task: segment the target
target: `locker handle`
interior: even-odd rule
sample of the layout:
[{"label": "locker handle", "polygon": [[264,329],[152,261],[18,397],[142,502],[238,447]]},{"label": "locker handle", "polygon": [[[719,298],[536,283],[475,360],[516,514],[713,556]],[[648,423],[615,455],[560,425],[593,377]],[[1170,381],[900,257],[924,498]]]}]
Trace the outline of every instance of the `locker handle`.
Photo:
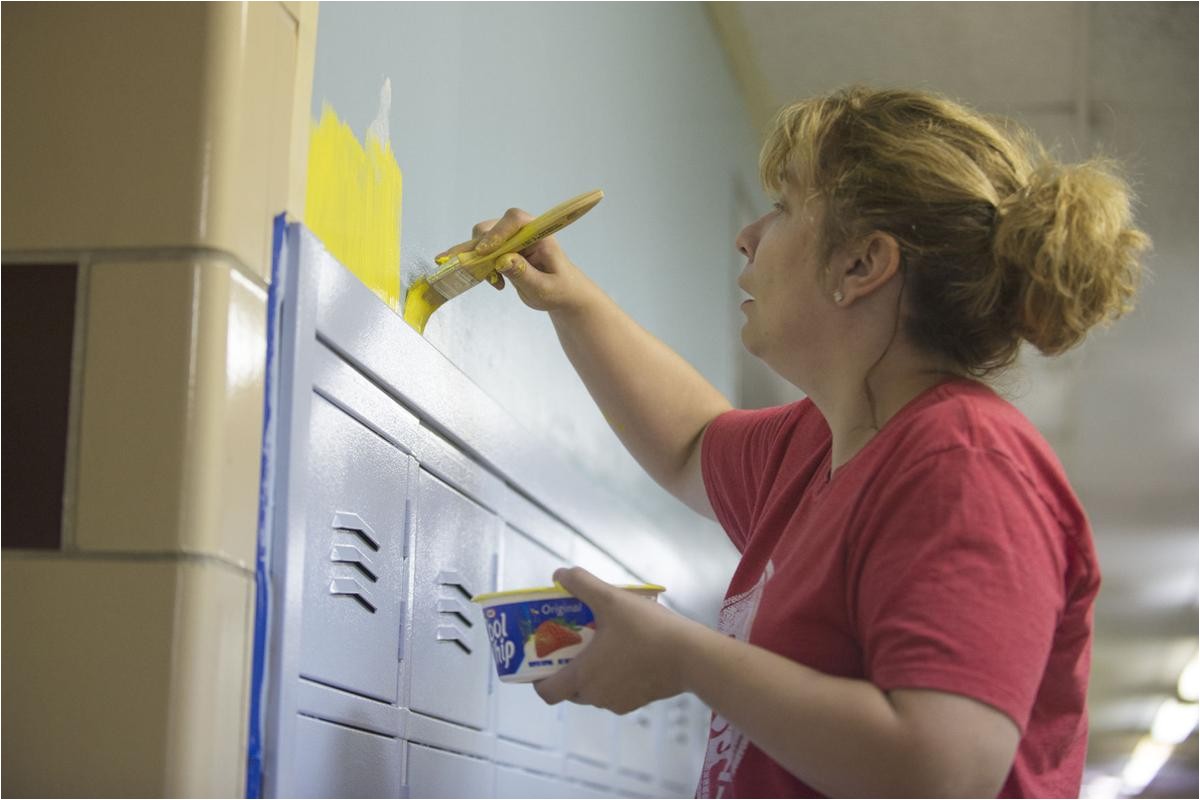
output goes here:
[{"label": "locker handle", "polygon": [[329,594],[350,596],[372,613],[376,612],[377,606],[370,594],[355,580],[351,578],[336,578],[331,580]]},{"label": "locker handle", "polygon": [[357,513],[345,511],[335,511],[331,525],[333,529],[353,531],[363,538],[372,549],[376,551],[380,549],[379,539],[372,526],[368,523]]},{"label": "locker handle", "polygon": [[466,634],[455,626],[451,624],[447,624],[438,626],[436,633],[436,637],[438,641],[447,641],[452,642],[457,645],[469,655],[472,651],[466,642],[467,638]]},{"label": "locker handle", "polygon": [[339,563],[350,563],[356,566],[373,582],[378,582],[378,577],[373,562],[358,547],[351,545],[333,545],[329,561]]}]

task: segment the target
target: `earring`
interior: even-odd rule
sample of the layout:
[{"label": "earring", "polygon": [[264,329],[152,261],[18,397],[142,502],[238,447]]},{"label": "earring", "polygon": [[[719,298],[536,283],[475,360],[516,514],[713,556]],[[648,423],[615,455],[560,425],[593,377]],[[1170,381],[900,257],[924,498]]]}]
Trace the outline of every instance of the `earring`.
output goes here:
[{"label": "earring", "polygon": [[835,303],[839,304],[843,301],[844,297],[843,293],[839,290],[836,290],[833,295],[833,299],[835,300]]}]

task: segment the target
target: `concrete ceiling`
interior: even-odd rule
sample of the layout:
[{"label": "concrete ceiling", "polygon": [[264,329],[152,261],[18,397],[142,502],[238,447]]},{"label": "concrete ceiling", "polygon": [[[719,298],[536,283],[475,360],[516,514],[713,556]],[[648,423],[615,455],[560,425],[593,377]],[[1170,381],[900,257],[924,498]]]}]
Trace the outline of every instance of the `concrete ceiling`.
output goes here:
[{"label": "concrete ceiling", "polygon": [[[1051,361],[1030,353],[1004,384],[1056,448],[1092,520],[1105,581],[1097,608],[1090,706],[1092,727],[1087,779],[1120,775],[1137,741],[1148,731],[1160,702],[1173,695],[1182,666],[1197,652],[1198,527],[1197,174],[1197,6],[1192,3],[1139,3],[711,3],[707,6],[746,96],[748,113],[759,130],[781,104],[852,83],[929,88],[955,97],[984,111],[1014,116],[1028,124],[1066,161],[1102,152],[1123,159],[1139,197],[1139,222],[1155,241],[1137,311],[1066,356]],[[1197,796],[1197,740],[1194,732],[1145,792],[1145,796]],[[1099,781],[1084,789],[1098,794],[1106,787]]]}]

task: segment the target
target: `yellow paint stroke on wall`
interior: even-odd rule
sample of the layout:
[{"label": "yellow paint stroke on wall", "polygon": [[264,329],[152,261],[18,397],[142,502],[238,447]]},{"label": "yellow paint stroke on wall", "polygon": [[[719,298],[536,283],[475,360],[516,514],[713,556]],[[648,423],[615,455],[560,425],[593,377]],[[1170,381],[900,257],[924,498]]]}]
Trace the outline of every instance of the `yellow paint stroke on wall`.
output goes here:
[{"label": "yellow paint stroke on wall", "polygon": [[304,222],[336,259],[350,270],[395,311],[399,312],[401,303],[400,244],[402,174],[388,141],[380,141],[373,130],[367,131],[365,148],[348,127],[327,104],[310,138]]}]

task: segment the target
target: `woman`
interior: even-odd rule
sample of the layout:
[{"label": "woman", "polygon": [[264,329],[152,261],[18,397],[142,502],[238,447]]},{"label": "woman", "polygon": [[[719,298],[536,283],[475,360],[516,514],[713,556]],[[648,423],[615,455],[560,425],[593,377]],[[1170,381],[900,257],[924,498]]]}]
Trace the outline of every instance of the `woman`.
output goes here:
[{"label": "woman", "polygon": [[[778,201],[774,210],[741,231],[735,246],[746,256],[743,342],[747,349],[808,395],[801,403],[757,411],[739,411],[685,362],[629,319],[548,239],[500,266],[527,306],[548,311],[565,351],[626,448],[657,481],[692,508],[719,521],[742,554],[715,631],[619,591],[577,567],[554,577],[597,611],[597,636],[574,664],[536,686],[547,703],[571,700],[623,712],[689,690],[715,711],[698,796],[1076,796],[1086,751],[1086,693],[1098,570],[1087,519],[1049,445],[1017,411],[980,381],[1013,363],[1022,340],[1054,355],[1080,342],[1090,327],[1128,310],[1147,238],[1131,225],[1127,187],[1101,163],[1066,168],[1049,162],[1032,141],[935,94],[854,88],[787,107],[774,122],[761,154],[761,180]],[[447,252],[490,249],[530,218],[518,209],[475,228],[475,239]]]}]

